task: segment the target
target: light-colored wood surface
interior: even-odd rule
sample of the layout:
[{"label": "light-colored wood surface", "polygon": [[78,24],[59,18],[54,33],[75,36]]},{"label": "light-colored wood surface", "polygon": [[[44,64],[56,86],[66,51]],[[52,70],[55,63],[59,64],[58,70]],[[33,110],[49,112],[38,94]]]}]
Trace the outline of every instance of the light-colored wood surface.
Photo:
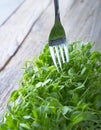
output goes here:
[{"label": "light-colored wood surface", "polygon": [[[45,21],[43,23],[42,20],[39,20],[41,16],[41,14],[42,16],[49,6],[51,1],[49,0],[45,0],[44,3],[40,0],[36,0],[36,2],[32,0],[27,0],[23,5],[20,11],[19,9],[17,13],[1,28],[0,35],[4,35],[2,36],[0,36],[0,41],[2,41],[1,47],[0,48],[1,50],[0,55],[1,57],[0,58],[3,59],[0,63],[2,66],[1,65],[0,78],[0,111],[2,114],[5,109],[5,106],[9,96],[12,91],[13,90],[18,87],[18,86],[17,82],[22,73],[22,71],[20,70],[23,66],[25,60],[38,53],[44,44],[42,44],[46,42],[44,40],[42,43],[41,38],[42,40],[41,36],[42,35],[44,35],[43,30],[44,30],[43,25],[43,24]],[[25,42],[28,38],[31,35],[32,42],[30,39],[26,42]],[[5,34],[2,33],[7,33],[7,37],[5,40]],[[18,37],[16,34],[17,32],[19,36],[19,38],[20,39],[15,39],[18,38]],[[35,29],[32,35],[32,33],[31,33],[33,29]],[[16,40],[19,41],[16,45]],[[47,24],[44,24],[44,28],[46,25]],[[45,38],[47,37],[43,36],[45,40]],[[1,114],[0,114],[1,117],[3,115]],[[42,24],[40,23],[38,22],[42,22]],[[8,43],[7,41],[9,41],[9,45]],[[10,32],[7,31],[10,30]],[[20,13],[22,12],[23,14]],[[41,33],[41,35],[40,34],[38,33]],[[40,43],[41,41],[41,45]]]},{"label": "light-colored wood surface", "polygon": [[5,25],[0,28],[0,43],[2,43],[2,45],[0,47],[0,60],[1,58],[0,67],[1,71],[3,68],[11,58],[17,50],[21,45],[24,39],[26,38],[30,31],[31,27],[35,24],[37,20],[46,8],[48,6],[49,2],[49,0],[45,0],[43,3],[41,0],[34,0],[36,1],[30,0],[26,0],[22,6],[14,15],[14,16],[11,17],[11,19],[9,19]]},{"label": "light-colored wood surface", "polygon": [[14,14],[12,13],[14,13],[19,9],[22,4],[23,4],[24,0],[1,0],[0,3],[0,26],[4,24],[7,20],[8,19]]},{"label": "light-colored wood surface", "polygon": [[[17,81],[21,76],[23,72],[21,69],[24,65],[25,60],[29,59],[36,55],[40,55],[39,54],[43,47],[46,42],[47,42],[49,33],[54,22],[54,11],[53,0],[43,0],[45,1],[37,0],[26,0],[22,6],[5,24],[0,29],[0,60],[1,58],[0,65],[1,70],[0,73],[0,115],[1,117],[5,109],[4,109],[6,105],[5,105],[8,99],[10,94],[13,90],[18,88],[19,86]],[[65,29],[68,41],[80,40],[87,41],[96,41],[95,48],[99,49],[100,51],[101,47],[101,25],[100,21],[101,17],[101,2],[100,0],[94,1],[96,0],[89,0],[91,1],[85,0],[64,0],[66,1],[60,0],[60,4],[61,20]]]},{"label": "light-colored wood surface", "polygon": [[96,0],[98,1],[92,0],[67,0],[64,2],[61,1],[63,0],[60,0],[61,4],[60,5],[64,4],[64,10],[61,10],[62,15],[63,13],[62,20],[63,20],[62,22],[64,25],[66,31],[67,37],[70,41],[78,40],[85,41],[85,42],[88,41],[96,42],[94,48],[100,51],[101,49],[101,0]]}]

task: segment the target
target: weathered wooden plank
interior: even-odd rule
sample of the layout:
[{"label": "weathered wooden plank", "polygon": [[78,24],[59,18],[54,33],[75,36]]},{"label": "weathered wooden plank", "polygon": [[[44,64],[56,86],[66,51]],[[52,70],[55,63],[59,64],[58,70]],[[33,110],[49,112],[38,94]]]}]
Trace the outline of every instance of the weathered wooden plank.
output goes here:
[{"label": "weathered wooden plank", "polygon": [[62,22],[65,28],[66,32],[67,38],[70,42],[75,40],[88,41],[96,42],[95,46],[93,47],[95,48],[100,51],[101,51],[101,0],[97,0],[95,3],[95,0],[71,0],[67,0],[64,2],[61,0],[60,1],[60,6],[64,6],[64,10],[63,8],[59,8],[61,9]]},{"label": "weathered wooden plank", "polygon": [[44,0],[44,2],[43,2],[40,0],[26,0],[23,5],[15,14],[15,15],[11,17],[12,18],[8,20],[10,21],[7,21],[5,25],[0,28],[0,44],[1,42],[0,47],[0,69],[1,71],[10,60],[17,50],[22,43],[24,39],[28,34],[29,33],[31,28],[40,16],[42,14],[43,10],[45,10],[46,9],[48,5],[51,0]]},{"label": "weathered wooden plank", "polygon": [[48,10],[44,10],[43,14],[38,20],[33,27],[33,28],[28,36],[25,40],[23,44],[21,46],[18,51],[15,55],[11,60],[7,66],[0,72],[0,114],[1,112],[0,116],[1,116],[5,109],[5,105],[11,92],[19,87],[17,83],[17,82],[20,77],[22,73],[21,68],[23,68],[24,62],[26,59],[31,58],[34,56],[39,54],[42,49],[48,38],[49,32],[51,27],[53,23],[53,19],[51,19],[51,15],[53,14],[53,9],[51,12],[52,5],[51,5]]},{"label": "weathered wooden plank", "polygon": [[18,1],[10,0],[2,0],[4,1],[0,1],[0,26],[4,24],[12,15],[12,14],[18,10],[22,4],[23,4],[24,0],[16,0]]}]

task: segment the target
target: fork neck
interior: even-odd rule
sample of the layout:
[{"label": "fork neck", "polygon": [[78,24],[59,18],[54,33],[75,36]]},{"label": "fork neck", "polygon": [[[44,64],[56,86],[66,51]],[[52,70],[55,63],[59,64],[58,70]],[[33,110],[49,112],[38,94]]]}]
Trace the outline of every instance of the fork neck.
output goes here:
[{"label": "fork neck", "polygon": [[59,5],[59,1],[58,0],[54,0],[55,13],[55,22],[58,20],[60,23],[60,18]]}]

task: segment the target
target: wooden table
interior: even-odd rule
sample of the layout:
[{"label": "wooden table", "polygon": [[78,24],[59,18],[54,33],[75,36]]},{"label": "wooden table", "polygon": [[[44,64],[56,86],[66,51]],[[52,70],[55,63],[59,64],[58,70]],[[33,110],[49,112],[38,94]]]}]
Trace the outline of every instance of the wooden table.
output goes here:
[{"label": "wooden table", "polygon": [[0,1],[0,26],[1,26],[6,23],[6,22],[13,14],[14,13],[19,9],[22,4],[23,4],[24,0],[4,0]]},{"label": "wooden table", "polygon": [[[18,81],[21,76],[23,72],[24,71],[20,68],[23,68],[24,64],[25,61],[32,58],[33,56],[38,55],[44,46],[48,39],[49,33],[54,22],[54,11],[53,0],[24,0],[24,1],[21,5],[6,21],[0,28],[0,118],[6,107],[5,107],[8,99],[12,91],[18,88],[19,86]],[[68,41],[71,42],[75,40],[90,41],[96,42],[95,46],[93,47],[99,50],[101,49],[101,0],[96,0],[98,1],[92,0],[60,0],[60,4],[61,20],[65,29]]]}]

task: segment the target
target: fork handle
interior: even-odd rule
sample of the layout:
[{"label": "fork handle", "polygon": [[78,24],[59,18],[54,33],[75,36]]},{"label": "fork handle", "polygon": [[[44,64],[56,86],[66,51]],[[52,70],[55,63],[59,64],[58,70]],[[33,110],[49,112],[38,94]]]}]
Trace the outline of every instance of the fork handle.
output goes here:
[{"label": "fork handle", "polygon": [[55,22],[57,19],[60,23],[60,18],[59,5],[59,1],[58,0],[54,0],[55,13]]}]

